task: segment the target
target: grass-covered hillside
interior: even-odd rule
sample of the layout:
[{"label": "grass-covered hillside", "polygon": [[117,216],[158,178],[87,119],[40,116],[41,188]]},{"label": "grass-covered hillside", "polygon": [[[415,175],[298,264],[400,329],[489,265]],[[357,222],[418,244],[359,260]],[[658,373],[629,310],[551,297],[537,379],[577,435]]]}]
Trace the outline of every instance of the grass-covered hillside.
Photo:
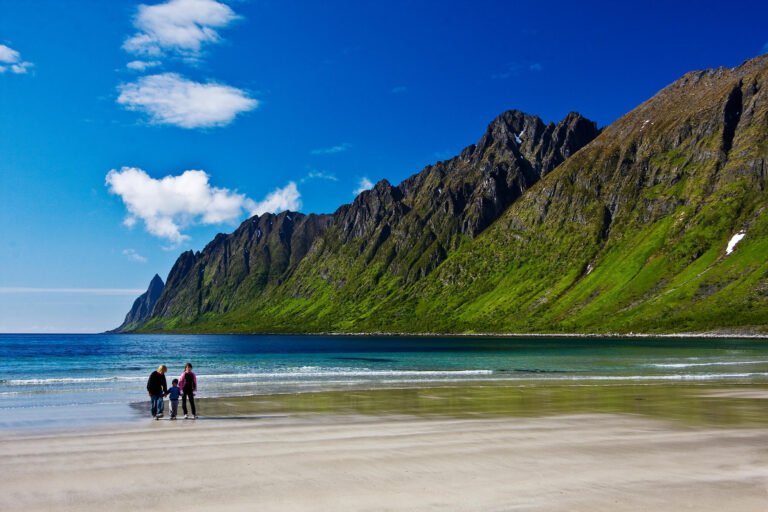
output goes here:
[{"label": "grass-covered hillside", "polygon": [[256,231],[243,232],[250,219],[234,234],[211,243],[226,245],[181,257],[151,315],[138,329],[144,331],[231,332],[616,332],[688,332],[717,331],[766,332],[768,322],[768,55],[734,68],[691,72],[597,134],[593,124],[574,114],[557,125],[546,126],[536,118],[513,112],[493,122],[482,140],[454,159],[430,167],[394,188],[384,181],[331,216],[314,217],[310,236],[288,224],[284,214],[273,218],[284,227],[274,237],[271,253],[282,255],[279,264],[254,265]]}]

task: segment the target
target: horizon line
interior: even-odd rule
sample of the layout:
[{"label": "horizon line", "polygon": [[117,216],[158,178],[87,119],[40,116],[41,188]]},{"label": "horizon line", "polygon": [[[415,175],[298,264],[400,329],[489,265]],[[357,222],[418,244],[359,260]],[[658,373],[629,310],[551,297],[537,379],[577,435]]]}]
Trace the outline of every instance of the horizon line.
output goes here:
[{"label": "horizon line", "polygon": [[0,294],[25,293],[76,293],[102,295],[131,295],[144,292],[147,290],[137,289],[107,288],[46,288],[24,287],[0,287]]}]

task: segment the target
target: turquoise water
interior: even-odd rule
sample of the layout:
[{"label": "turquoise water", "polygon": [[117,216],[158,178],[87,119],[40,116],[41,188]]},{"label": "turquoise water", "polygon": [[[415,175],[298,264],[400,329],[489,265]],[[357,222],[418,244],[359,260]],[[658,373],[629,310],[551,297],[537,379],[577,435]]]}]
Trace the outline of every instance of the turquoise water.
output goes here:
[{"label": "turquoise water", "polygon": [[768,383],[768,340],[639,338],[623,339],[571,338],[480,338],[187,335],[20,335],[0,334],[0,429],[23,428],[47,424],[74,425],[79,420],[125,420],[136,414],[128,404],[146,400],[145,384],[148,374],[160,364],[168,365],[168,381],[181,373],[185,362],[192,362],[198,379],[200,397],[230,396],[328,390],[434,385],[439,383],[485,380],[587,382],[643,382],[712,381]]}]

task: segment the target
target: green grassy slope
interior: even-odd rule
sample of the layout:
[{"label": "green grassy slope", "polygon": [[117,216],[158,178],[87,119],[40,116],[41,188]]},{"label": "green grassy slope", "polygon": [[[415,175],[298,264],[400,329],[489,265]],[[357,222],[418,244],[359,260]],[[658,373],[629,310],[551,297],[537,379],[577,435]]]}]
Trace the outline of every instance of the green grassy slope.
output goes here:
[{"label": "green grassy slope", "polygon": [[[416,249],[410,248],[404,271],[393,271],[389,263],[397,252],[398,231],[391,232],[373,255],[366,255],[366,243],[338,243],[339,237],[323,236],[279,283],[248,302],[224,312],[206,313],[187,319],[154,317],[142,330],[170,330],[197,332],[306,332],[329,331],[366,332],[616,332],[765,331],[768,323],[768,59],[765,55],[736,68],[691,72],[604,130],[599,137],[522,193],[500,218],[474,238],[456,233],[450,246],[440,245],[431,231],[425,229]],[[725,254],[728,241],[738,232],[746,233],[731,254]],[[414,276],[408,268],[426,268],[432,271]],[[427,263],[431,257],[438,263],[433,271]]]}]

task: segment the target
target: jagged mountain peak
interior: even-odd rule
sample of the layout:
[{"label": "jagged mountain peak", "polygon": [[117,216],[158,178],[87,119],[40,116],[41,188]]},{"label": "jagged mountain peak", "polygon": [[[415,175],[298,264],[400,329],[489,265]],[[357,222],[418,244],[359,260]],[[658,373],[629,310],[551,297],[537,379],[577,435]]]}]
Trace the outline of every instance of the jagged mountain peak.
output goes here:
[{"label": "jagged mountain peak", "polygon": [[[247,219],[231,235],[219,234],[199,253],[186,252],[181,255],[171,271],[165,290],[154,309],[156,318],[180,318],[187,321],[208,313],[222,314],[245,305],[274,289],[297,272],[323,258],[335,258],[337,263],[320,272],[323,280],[342,286],[352,278],[338,276],[339,269],[362,264],[379,266],[383,272],[413,283],[429,274],[467,237],[475,237],[497,219],[503,211],[541,177],[598,134],[596,124],[573,112],[559,123],[546,125],[537,117],[514,110],[503,113],[490,123],[477,145],[469,146],[457,157],[431,165],[395,186],[385,179],[357,195],[352,203],[343,205],[332,215],[305,215],[293,212],[269,213]],[[291,293],[302,294],[302,286]]]},{"label": "jagged mountain peak", "polygon": [[123,323],[116,329],[111,332],[118,332],[132,329],[139,325],[151,316],[155,305],[164,288],[164,282],[156,273],[150,282],[146,292],[139,296],[134,302],[131,309],[126,316]]},{"label": "jagged mountain peak", "polygon": [[157,274],[156,273],[150,282],[148,289],[150,292],[154,290],[160,290],[164,287],[164,283],[161,277]]}]

